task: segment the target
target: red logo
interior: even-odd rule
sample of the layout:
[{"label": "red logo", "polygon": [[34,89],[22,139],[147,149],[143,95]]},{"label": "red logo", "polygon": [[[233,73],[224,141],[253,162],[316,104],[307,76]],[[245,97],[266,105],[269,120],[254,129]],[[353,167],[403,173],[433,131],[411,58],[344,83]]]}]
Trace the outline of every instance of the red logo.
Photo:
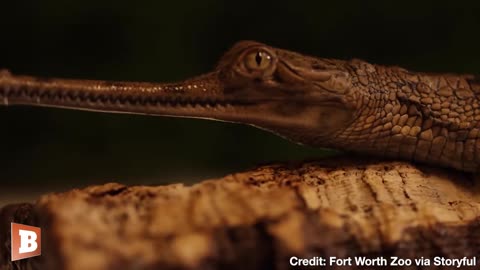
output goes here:
[{"label": "red logo", "polygon": [[11,253],[12,261],[14,261],[27,258],[41,255],[41,229],[38,227],[31,226],[15,223],[11,223]]}]

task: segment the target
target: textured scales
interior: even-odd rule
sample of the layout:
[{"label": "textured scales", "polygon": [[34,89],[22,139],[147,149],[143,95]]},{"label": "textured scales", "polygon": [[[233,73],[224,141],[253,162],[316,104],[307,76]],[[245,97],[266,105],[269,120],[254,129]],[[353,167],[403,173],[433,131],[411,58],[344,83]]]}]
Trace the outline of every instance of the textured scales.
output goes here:
[{"label": "textured scales", "polygon": [[46,106],[99,111],[204,118],[242,123],[257,126],[299,143],[367,154],[414,161],[476,173],[480,166],[480,79],[471,75],[432,74],[412,72],[401,68],[373,65],[357,59],[346,61],[311,57],[250,41],[243,41],[238,43],[224,55],[214,71],[182,82],[165,84],[52,79],[43,79],[25,76],[15,76],[6,71],[0,71],[0,103],[6,105],[23,105]]}]

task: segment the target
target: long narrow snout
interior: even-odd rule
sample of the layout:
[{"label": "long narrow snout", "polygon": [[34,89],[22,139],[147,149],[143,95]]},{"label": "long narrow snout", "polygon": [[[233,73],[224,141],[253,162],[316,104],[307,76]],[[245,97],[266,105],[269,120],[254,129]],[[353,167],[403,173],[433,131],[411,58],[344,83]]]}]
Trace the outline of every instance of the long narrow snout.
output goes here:
[{"label": "long narrow snout", "polygon": [[224,95],[222,85],[218,80],[216,71],[181,82],[170,83],[119,82],[105,81],[56,79],[45,79],[27,76],[15,76],[4,70],[0,74],[0,105],[10,106],[17,105],[43,106],[107,112],[128,113],[190,117],[215,117],[215,112],[221,113],[231,107],[231,102]]}]

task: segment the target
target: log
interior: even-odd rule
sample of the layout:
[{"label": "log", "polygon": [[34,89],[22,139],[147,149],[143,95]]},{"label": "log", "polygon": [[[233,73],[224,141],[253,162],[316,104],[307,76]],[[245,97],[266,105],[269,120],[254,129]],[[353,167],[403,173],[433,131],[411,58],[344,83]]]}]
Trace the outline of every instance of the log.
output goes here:
[{"label": "log", "polygon": [[[385,258],[391,267],[395,257],[405,260],[430,259],[431,265],[403,265],[404,269],[439,269],[433,262],[437,258],[445,260],[442,269],[459,269],[446,263],[465,257],[479,265],[480,247],[480,184],[473,175],[401,162],[368,160],[362,161],[339,158],[306,163],[265,165],[251,170],[192,185],[176,184],[164,186],[128,186],[112,183],[41,196],[36,203],[5,206],[1,211],[0,236],[0,269],[100,270],[107,269],[288,269],[301,267],[290,265],[302,259],[326,260],[326,269],[362,268],[355,263],[356,258]],[[42,227],[42,256],[10,262],[10,223],[13,221]],[[335,261],[331,264],[332,257],[346,259]],[[337,265],[342,262],[348,266]]]}]

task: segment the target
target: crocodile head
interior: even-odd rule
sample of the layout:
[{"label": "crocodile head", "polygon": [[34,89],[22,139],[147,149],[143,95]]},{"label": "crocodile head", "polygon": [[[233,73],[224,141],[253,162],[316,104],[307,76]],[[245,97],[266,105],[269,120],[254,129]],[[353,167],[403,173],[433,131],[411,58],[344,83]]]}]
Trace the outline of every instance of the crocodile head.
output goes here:
[{"label": "crocodile head", "polygon": [[244,41],[238,43],[223,56],[214,71],[178,83],[144,83],[54,79],[46,79],[24,76],[15,76],[7,72],[0,72],[0,99],[5,106],[18,104],[67,108],[108,112],[132,113],[195,118],[204,118],[248,124],[274,132],[297,142],[309,144],[319,144],[311,141],[327,137],[346,128],[353,119],[356,111],[355,102],[355,93],[351,86],[351,77],[343,61],[315,58],[276,48],[252,41]]},{"label": "crocodile head", "polygon": [[210,75],[221,89],[221,99],[236,101],[235,105],[223,115],[215,116],[224,120],[244,123],[256,126],[273,132],[279,135],[300,143],[311,144],[322,144],[312,140],[312,138],[318,139],[327,138],[344,129],[352,122],[356,111],[355,94],[352,90],[351,75],[345,68],[345,61],[315,58],[276,48],[252,41],[244,41],[236,44],[221,58],[215,72]]}]

